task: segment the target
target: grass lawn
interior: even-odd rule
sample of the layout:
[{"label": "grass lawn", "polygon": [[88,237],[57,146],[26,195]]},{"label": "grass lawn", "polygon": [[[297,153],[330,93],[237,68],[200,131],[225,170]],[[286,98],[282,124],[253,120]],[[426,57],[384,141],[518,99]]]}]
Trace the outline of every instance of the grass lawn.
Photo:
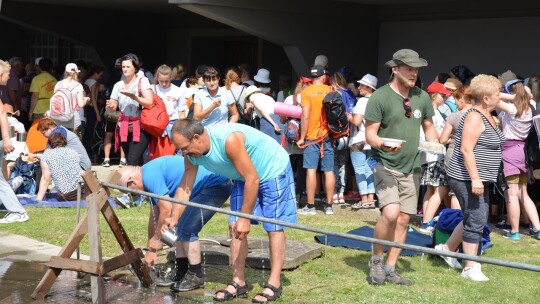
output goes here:
[{"label": "grass lawn", "polygon": [[[538,285],[540,274],[532,272],[491,265],[483,265],[483,272],[490,278],[490,282],[478,283],[462,279],[458,271],[448,268],[442,259],[425,255],[413,257],[402,257],[397,265],[403,276],[413,281],[414,285],[409,287],[388,285],[382,286],[372,286],[367,283],[369,252],[340,248],[326,247],[322,257],[305,263],[295,270],[283,272],[282,279],[284,293],[279,302],[285,303],[522,303],[536,302],[540,296]],[[76,209],[52,208],[26,208],[31,219],[24,223],[1,225],[0,230],[26,236],[41,241],[62,246],[75,226]],[[335,216],[326,216],[320,210],[316,216],[299,216],[299,223],[308,226],[344,232],[366,225],[374,226],[378,216],[377,212],[367,211],[354,212],[335,206]],[[487,251],[486,257],[540,265],[540,242],[525,235],[517,242],[504,239],[495,230],[492,234],[493,247]],[[145,247],[149,207],[147,205],[137,208],[115,210],[129,236],[136,247]],[[107,225],[103,221],[101,226],[103,255],[111,257],[122,253]],[[226,215],[218,214],[203,228],[200,237],[227,234]],[[254,286],[250,293],[250,297],[260,290],[270,272],[248,268],[247,276],[248,282]],[[287,239],[306,242],[314,242],[313,233],[287,229]],[[220,274],[218,279],[209,279],[206,288],[210,290],[221,289],[230,279],[230,274]],[[250,235],[256,237],[266,237],[261,226],[254,226]],[[86,237],[81,244],[81,253],[88,254],[88,241]],[[203,301],[212,301],[209,297]]]}]

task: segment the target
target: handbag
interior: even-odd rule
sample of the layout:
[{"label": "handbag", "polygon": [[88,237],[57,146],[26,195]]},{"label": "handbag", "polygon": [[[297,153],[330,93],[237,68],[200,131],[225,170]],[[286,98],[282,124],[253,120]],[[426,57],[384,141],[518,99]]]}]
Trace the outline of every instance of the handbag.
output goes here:
[{"label": "handbag", "polygon": [[[165,105],[162,99],[156,94],[152,90],[152,106],[148,107],[143,107],[141,114],[141,124],[144,130],[154,137],[161,137],[169,123],[169,116]],[[139,80],[138,88],[139,96],[142,96],[141,86],[142,76]]]}]

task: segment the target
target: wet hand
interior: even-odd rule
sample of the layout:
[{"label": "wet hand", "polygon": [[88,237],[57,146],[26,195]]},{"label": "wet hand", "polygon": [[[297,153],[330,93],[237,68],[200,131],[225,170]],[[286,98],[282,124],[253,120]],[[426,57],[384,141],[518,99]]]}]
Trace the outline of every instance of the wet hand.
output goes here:
[{"label": "wet hand", "polygon": [[154,266],[157,264],[157,253],[151,251],[147,251],[144,258],[147,266],[149,267]]},{"label": "wet hand", "polygon": [[243,218],[239,218],[233,228],[234,237],[240,240],[242,240],[246,238],[250,231],[250,220],[248,219]]}]

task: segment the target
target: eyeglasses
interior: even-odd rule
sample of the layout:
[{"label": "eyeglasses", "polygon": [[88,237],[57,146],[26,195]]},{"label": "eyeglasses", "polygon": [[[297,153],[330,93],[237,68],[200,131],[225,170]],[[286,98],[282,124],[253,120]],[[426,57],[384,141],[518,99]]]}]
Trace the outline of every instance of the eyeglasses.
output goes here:
[{"label": "eyeglasses", "polygon": [[190,139],[188,144],[184,146],[179,148],[179,149],[182,153],[186,153],[190,148],[192,144],[193,140],[193,139],[194,138]]},{"label": "eyeglasses", "polygon": [[411,102],[409,98],[404,98],[403,100],[403,104],[405,111],[405,116],[408,118],[410,118],[411,114]]}]

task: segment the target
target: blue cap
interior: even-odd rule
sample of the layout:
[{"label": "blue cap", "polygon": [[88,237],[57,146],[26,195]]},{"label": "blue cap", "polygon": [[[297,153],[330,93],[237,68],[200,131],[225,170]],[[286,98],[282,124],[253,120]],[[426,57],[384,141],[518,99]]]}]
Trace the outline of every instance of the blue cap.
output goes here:
[{"label": "blue cap", "polygon": [[517,83],[522,83],[525,81],[521,79],[515,79],[513,80],[507,81],[504,86],[504,92],[507,93],[511,93],[511,90],[510,90],[513,85]]},{"label": "blue cap", "polygon": [[67,141],[67,129],[62,126],[57,126],[56,128],[51,131],[51,135],[55,133],[59,133],[63,135],[66,139]]}]

